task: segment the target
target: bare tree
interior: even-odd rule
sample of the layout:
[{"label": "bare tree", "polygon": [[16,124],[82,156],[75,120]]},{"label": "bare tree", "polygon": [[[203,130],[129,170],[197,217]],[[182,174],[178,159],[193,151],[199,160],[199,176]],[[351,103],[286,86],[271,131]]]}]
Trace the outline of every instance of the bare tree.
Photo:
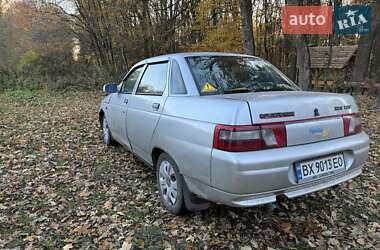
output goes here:
[{"label": "bare tree", "polygon": [[243,44],[245,53],[250,55],[254,55],[255,53],[255,46],[253,33],[252,14],[253,16],[252,1],[250,0],[240,0],[240,7],[242,31]]},{"label": "bare tree", "polygon": [[[376,27],[376,36],[373,45],[372,52],[373,50],[370,72],[370,77],[373,82],[379,84],[380,82],[380,15],[379,15],[376,21],[377,22]],[[375,106],[376,109],[380,109],[380,93],[377,93],[378,97]]]},{"label": "bare tree", "polygon": [[[295,35],[290,38],[294,47],[296,47],[296,55],[297,60],[296,65],[297,70],[296,77],[296,81],[299,86],[304,90],[308,90],[311,85],[311,80],[310,57],[310,53],[308,45],[308,37],[305,35]],[[300,0],[288,0],[286,4],[293,5],[302,5],[304,1]]]},{"label": "bare tree", "polygon": [[[373,39],[372,46],[372,57],[370,71],[370,78],[379,83],[380,83],[380,16],[378,13],[374,26],[375,30],[373,30],[373,34],[372,34],[374,41]],[[375,9],[380,12],[380,1],[375,2],[377,6]]]},{"label": "bare tree", "polygon": [[368,77],[371,54],[372,49],[374,41],[377,31],[376,24],[380,22],[380,15],[378,14],[380,10],[380,1],[373,1],[373,10],[372,20],[377,20],[372,22],[371,31],[369,35],[362,35],[359,40],[359,44],[357,53],[356,58],[354,64],[352,76],[351,80],[354,82],[358,82],[363,81]]},{"label": "bare tree", "polygon": [[296,50],[297,52],[297,69],[298,73],[297,82],[300,87],[304,90],[308,90],[310,88],[311,84],[311,80],[310,59],[310,52],[308,46],[308,40],[306,36],[307,35],[298,35],[297,39],[295,40],[298,40],[296,47],[297,46]]}]

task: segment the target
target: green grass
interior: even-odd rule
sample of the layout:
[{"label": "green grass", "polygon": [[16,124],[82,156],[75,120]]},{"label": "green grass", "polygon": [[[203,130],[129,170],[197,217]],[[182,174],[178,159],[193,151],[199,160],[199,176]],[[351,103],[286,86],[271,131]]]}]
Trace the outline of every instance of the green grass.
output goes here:
[{"label": "green grass", "polygon": [[128,219],[138,223],[143,221],[145,216],[145,214],[143,212],[139,211],[134,208],[133,208],[128,211],[126,216]]},{"label": "green grass", "polygon": [[155,250],[156,249],[162,249],[163,247],[163,242],[166,237],[165,236],[160,228],[155,226],[146,226],[148,227],[139,228],[141,229],[137,230],[134,236],[133,243],[133,248],[131,249],[139,249],[142,247],[145,249]]},{"label": "green grass", "polygon": [[101,193],[97,193],[96,195],[94,194],[91,195],[84,200],[84,204],[85,203],[91,207],[102,206],[107,200],[107,199],[106,195]]},{"label": "green grass", "polygon": [[38,150],[40,147],[40,145],[34,142],[32,138],[30,141],[29,139],[24,148],[26,154],[35,154]]},{"label": "green grass", "polygon": [[21,239],[16,238],[16,239],[11,240],[8,244],[7,242],[6,248],[7,247],[6,249],[21,249],[24,244],[24,241]]},{"label": "green grass", "polygon": [[306,242],[300,242],[296,245],[296,249],[299,250],[309,250],[313,249],[313,248],[309,246]]},{"label": "green grass", "polygon": [[16,230],[15,228],[11,227],[8,226],[10,225],[0,225],[0,235],[6,236],[10,235],[14,235],[13,234]]},{"label": "green grass", "polygon": [[28,225],[30,224],[32,220],[29,216],[28,213],[23,211],[24,212],[20,212],[18,216],[18,219],[19,223],[20,223],[26,226],[30,226]]},{"label": "green grass", "polygon": [[352,217],[355,217],[363,220],[365,219],[361,216],[364,215],[368,217],[368,221],[378,221],[380,218],[380,216],[379,215],[368,210],[367,208],[363,207],[351,207],[347,206],[345,209],[345,211],[349,211],[348,213],[344,213],[340,216],[339,220],[344,220],[344,216],[348,221],[352,222],[356,222],[355,221]]},{"label": "green grass", "polygon": [[69,201],[74,198],[75,198],[75,194],[73,194],[70,190],[70,185],[65,183],[59,182],[58,181],[55,185],[55,189],[58,195],[63,198],[68,199],[68,201]]},{"label": "green grass", "polygon": [[374,199],[379,202],[380,202],[380,194],[377,194]]},{"label": "green grass", "polygon": [[50,250],[57,249],[58,247],[58,246],[62,245],[63,241],[63,239],[61,235],[59,234],[54,230],[49,230],[48,233],[48,235],[45,241],[41,242],[41,244],[43,247],[43,249]]},{"label": "green grass", "polygon": [[28,101],[33,100],[36,96],[36,92],[29,90],[8,90],[3,93],[3,94],[8,100],[13,101]]}]

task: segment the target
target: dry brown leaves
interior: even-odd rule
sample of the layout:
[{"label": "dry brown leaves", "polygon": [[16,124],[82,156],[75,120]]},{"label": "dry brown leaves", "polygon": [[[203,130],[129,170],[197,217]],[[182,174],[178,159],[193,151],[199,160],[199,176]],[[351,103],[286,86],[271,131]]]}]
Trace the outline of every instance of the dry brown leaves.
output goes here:
[{"label": "dry brown leaves", "polygon": [[11,100],[2,95],[0,101],[0,248],[50,248],[77,249],[81,248],[126,249],[146,248],[153,249],[196,249],[200,248],[219,249],[239,248],[244,249],[307,249],[312,248],[379,249],[380,235],[379,209],[380,197],[379,166],[380,142],[380,114],[370,110],[375,99],[364,96],[357,96],[363,114],[364,128],[371,138],[370,158],[361,176],[336,188],[326,190],[297,199],[280,201],[278,209],[271,211],[263,207],[236,209],[214,204],[208,211],[181,217],[174,217],[166,212],[160,205],[152,172],[121,147],[106,147],[101,143],[97,113],[101,96],[98,92],[76,93],[38,94],[31,100]]}]

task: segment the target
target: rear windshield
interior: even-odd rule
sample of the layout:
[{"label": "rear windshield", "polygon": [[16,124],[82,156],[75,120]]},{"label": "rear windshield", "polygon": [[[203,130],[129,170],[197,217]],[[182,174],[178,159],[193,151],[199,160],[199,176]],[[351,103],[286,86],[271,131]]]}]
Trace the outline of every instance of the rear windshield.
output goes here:
[{"label": "rear windshield", "polygon": [[186,59],[194,77],[196,83],[201,95],[223,94],[232,93],[255,92],[264,91],[288,91],[299,90],[299,88],[287,78],[278,70],[273,66],[263,60],[249,57],[227,56],[196,56],[194,57],[187,57]]}]

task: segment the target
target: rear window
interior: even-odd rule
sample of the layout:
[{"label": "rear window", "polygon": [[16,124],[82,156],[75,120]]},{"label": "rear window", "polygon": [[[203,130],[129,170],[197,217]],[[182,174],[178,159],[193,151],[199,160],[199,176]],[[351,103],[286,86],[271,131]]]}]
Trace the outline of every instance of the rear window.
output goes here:
[{"label": "rear window", "polygon": [[272,65],[263,60],[249,57],[227,56],[197,56],[195,57],[187,57],[186,60],[192,72],[195,82],[201,94],[202,95],[253,92],[266,91],[288,91],[299,90],[299,88]]}]

